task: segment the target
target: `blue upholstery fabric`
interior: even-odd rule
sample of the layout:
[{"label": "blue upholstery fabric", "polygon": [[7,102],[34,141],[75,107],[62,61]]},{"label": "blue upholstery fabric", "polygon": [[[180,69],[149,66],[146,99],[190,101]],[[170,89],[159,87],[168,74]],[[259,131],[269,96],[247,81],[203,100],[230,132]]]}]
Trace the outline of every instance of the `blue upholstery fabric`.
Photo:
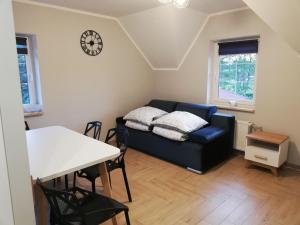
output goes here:
[{"label": "blue upholstery fabric", "polygon": [[213,126],[221,127],[227,130],[229,130],[234,129],[235,123],[235,119],[233,115],[226,114],[222,113],[215,113],[212,118],[211,123],[212,127]]},{"label": "blue upholstery fabric", "polygon": [[178,165],[185,167],[189,167],[200,171],[204,171],[201,155],[202,145],[194,142],[187,142],[189,141],[182,142],[174,141],[157,135],[151,132],[146,132],[135,130],[136,129],[127,128],[130,134],[129,137],[129,147],[133,148],[148,154]]},{"label": "blue upholstery fabric", "polygon": [[215,106],[206,105],[202,104],[181,103],[180,103],[178,103],[175,110],[178,111],[184,111],[189,112],[196,115],[209,122],[211,118],[212,115],[217,112],[217,107]]},{"label": "blue upholstery fabric", "polygon": [[170,112],[174,111],[175,108],[177,104],[177,102],[171,101],[160,100],[154,99],[156,100],[151,100],[147,105],[147,106],[151,106],[165,111],[170,113]]},{"label": "blue upholstery fabric", "polygon": [[215,140],[215,139],[219,137],[225,133],[225,131],[224,129],[219,127],[209,126],[195,131],[189,134],[189,141],[196,142],[201,144],[205,144]]},{"label": "blue upholstery fabric", "polygon": [[[159,100],[152,100],[148,105],[170,112],[175,110],[182,111],[187,111],[203,118],[211,123],[210,125],[192,133],[189,140],[182,142],[175,141],[156,135],[151,132],[145,132],[128,128],[129,134],[129,141],[128,146],[143,152],[184,167],[188,167],[199,171],[204,172],[227,159],[232,154],[235,119],[234,115],[215,113],[217,110],[216,106],[200,105],[185,103],[181,103]],[[116,119],[117,125],[124,126],[125,122],[122,117]]]}]

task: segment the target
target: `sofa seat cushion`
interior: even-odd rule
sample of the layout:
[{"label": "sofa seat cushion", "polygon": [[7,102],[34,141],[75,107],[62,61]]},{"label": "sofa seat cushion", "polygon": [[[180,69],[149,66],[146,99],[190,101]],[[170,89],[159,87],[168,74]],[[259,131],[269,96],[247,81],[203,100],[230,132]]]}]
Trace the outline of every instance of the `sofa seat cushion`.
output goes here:
[{"label": "sofa seat cushion", "polygon": [[200,143],[201,144],[205,144],[210,142],[223,135],[226,131],[220,127],[210,126],[195,131],[189,134],[188,136],[188,140],[194,142]]},{"label": "sofa seat cushion", "polygon": [[200,104],[182,103],[178,103],[175,110],[178,111],[185,111],[196,115],[209,122],[211,118],[212,115],[217,112],[217,107],[215,106]]}]

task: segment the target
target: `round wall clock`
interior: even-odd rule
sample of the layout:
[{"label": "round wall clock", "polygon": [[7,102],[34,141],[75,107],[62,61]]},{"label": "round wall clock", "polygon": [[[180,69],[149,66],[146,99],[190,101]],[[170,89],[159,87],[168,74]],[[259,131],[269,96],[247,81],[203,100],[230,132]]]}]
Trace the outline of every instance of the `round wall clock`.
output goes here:
[{"label": "round wall clock", "polygon": [[96,32],[92,30],[88,30],[84,32],[83,32],[80,39],[80,44],[83,51],[87,54],[91,56],[95,56],[99,54],[102,50],[103,46],[103,42],[100,35]]}]

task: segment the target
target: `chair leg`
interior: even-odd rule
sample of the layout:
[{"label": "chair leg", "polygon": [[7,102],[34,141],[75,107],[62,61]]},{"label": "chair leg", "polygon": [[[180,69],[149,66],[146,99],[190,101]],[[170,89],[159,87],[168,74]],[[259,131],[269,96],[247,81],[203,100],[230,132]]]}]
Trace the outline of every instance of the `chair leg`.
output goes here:
[{"label": "chair leg", "polygon": [[110,186],[111,190],[112,188],[111,175],[109,171],[108,173],[109,177]]},{"label": "chair leg", "polygon": [[73,188],[77,187],[76,186],[76,172],[74,172],[73,177]]},{"label": "chair leg", "polygon": [[56,185],[56,179],[51,180],[53,181],[53,186],[55,189]]},{"label": "chair leg", "polygon": [[128,210],[126,210],[124,211],[126,222],[127,225],[130,225],[130,221],[129,217]]},{"label": "chair leg", "polygon": [[129,201],[130,202],[132,202],[132,199],[129,186],[127,177],[125,167],[124,165],[122,168],[122,171],[123,175],[126,188]]},{"label": "chair leg", "polygon": [[91,180],[92,186],[92,192],[95,193],[96,193],[96,191],[95,178],[92,182]]},{"label": "chair leg", "polygon": [[68,182],[68,175],[65,175],[65,189],[68,190],[69,189]]}]

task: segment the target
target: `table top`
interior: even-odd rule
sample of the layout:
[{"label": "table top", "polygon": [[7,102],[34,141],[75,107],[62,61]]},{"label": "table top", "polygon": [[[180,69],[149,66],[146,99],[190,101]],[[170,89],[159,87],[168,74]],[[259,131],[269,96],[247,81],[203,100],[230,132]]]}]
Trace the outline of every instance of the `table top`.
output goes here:
[{"label": "table top", "polygon": [[30,174],[35,181],[38,177],[43,181],[47,181],[76,171],[87,167],[101,163],[119,156],[120,150],[115,147],[89,137],[83,135],[76,132],[60,126],[54,126],[31,130],[26,132],[27,140],[27,145],[30,169]]},{"label": "table top", "polygon": [[282,143],[289,138],[289,137],[285,135],[270,133],[271,132],[256,131],[258,132],[251,133],[246,136],[248,138],[255,140],[262,141],[273,144],[278,144],[278,145]]}]

